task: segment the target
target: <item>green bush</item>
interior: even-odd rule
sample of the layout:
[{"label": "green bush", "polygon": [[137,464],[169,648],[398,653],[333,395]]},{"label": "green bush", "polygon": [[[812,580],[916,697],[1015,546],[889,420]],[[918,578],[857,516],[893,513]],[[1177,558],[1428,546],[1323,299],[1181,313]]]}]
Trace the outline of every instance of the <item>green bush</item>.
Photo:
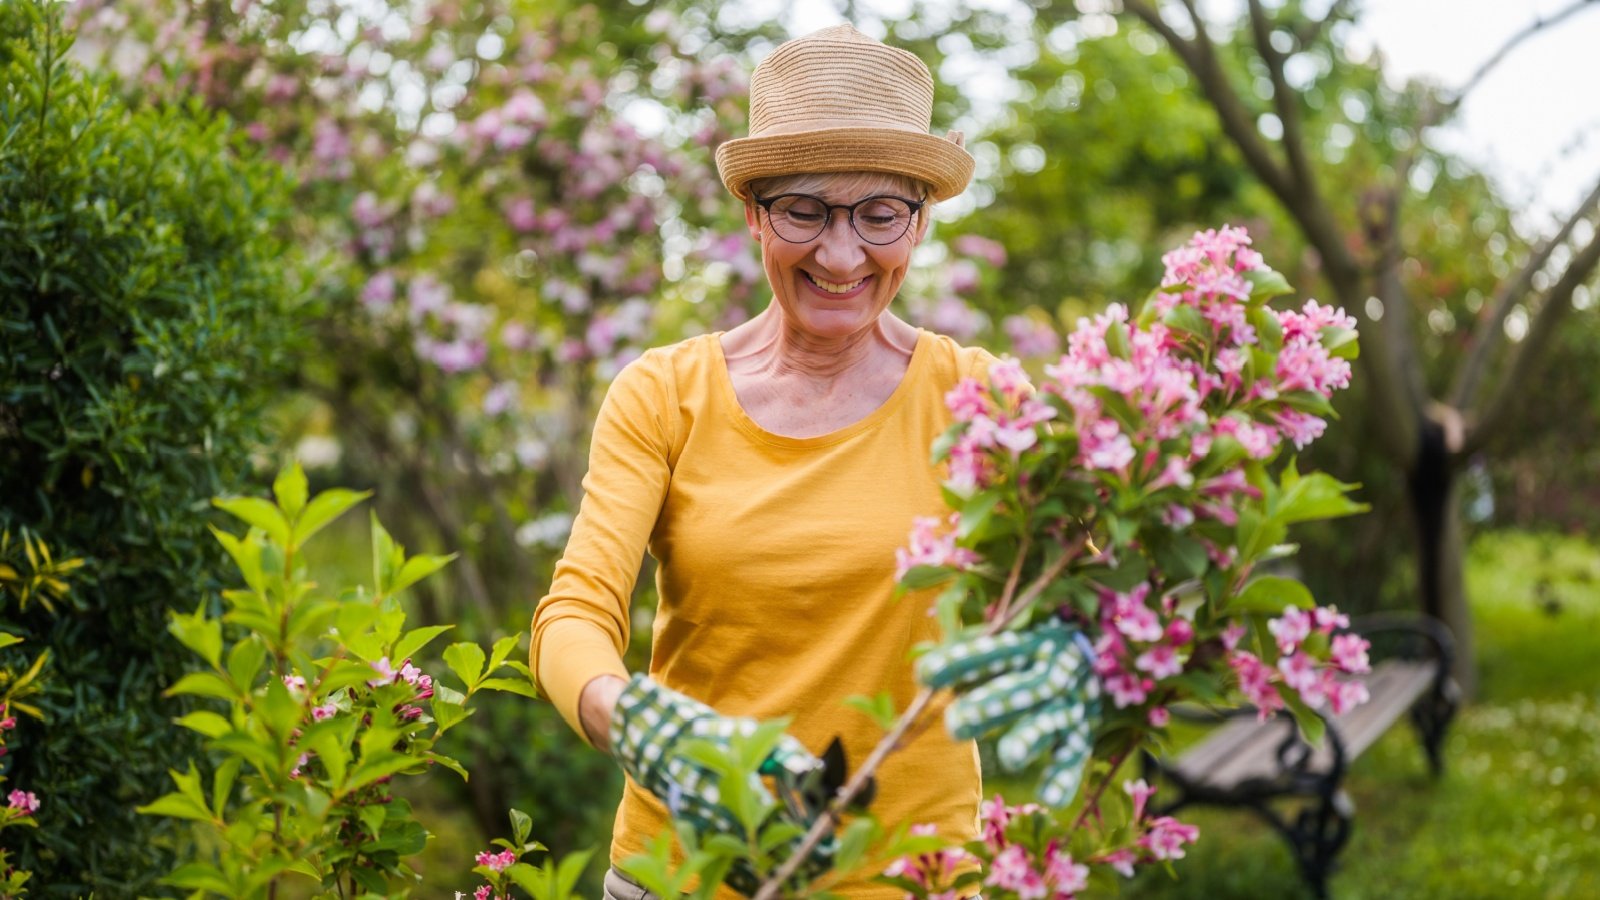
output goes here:
[{"label": "green bush", "polygon": [[294,261],[276,236],[285,213],[283,179],[265,164],[244,159],[228,124],[195,108],[128,109],[103,82],[69,63],[57,4],[24,0],[0,4],[0,526],[41,534],[60,555],[86,559],[86,575],[55,615],[35,604],[7,624],[34,648],[50,648],[53,679],[36,700],[45,721],[22,720],[11,748],[9,777],[30,784],[45,803],[13,859],[35,873],[36,894],[132,896],[171,867],[173,826],[132,811],[165,791],[168,768],[194,754],[194,739],[171,723],[190,703],[162,698],[192,658],[165,635],[168,608],[216,592],[222,553],[206,532],[208,498],[238,490],[246,477],[259,414],[288,363],[291,335],[285,313]]}]

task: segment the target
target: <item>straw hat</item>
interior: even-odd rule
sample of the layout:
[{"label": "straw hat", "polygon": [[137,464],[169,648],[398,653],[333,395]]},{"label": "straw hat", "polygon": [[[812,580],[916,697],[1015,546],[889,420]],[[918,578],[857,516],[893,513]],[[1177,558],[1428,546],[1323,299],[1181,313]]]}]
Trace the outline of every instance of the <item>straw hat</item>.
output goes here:
[{"label": "straw hat", "polygon": [[749,136],[724,142],[714,154],[723,183],[737,198],[748,199],[749,181],[774,175],[868,171],[905,175],[931,184],[935,201],[961,194],[973,175],[974,159],[963,147],[962,133],[951,130],[945,138],[929,134],[934,88],[928,67],[912,53],[885,45],[844,23],[782,44],[757,66],[750,81]]}]

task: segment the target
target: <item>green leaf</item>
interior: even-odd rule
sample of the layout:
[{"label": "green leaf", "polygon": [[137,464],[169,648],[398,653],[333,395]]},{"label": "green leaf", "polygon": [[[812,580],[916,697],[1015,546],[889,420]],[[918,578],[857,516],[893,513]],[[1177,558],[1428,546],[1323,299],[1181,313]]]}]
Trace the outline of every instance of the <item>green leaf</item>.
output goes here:
[{"label": "green leaf", "polygon": [[1294,579],[1278,576],[1258,576],[1248,583],[1242,592],[1227,605],[1226,612],[1231,615],[1251,612],[1274,615],[1281,615],[1287,607],[1309,609],[1315,606],[1314,598],[1304,584]]},{"label": "green leaf", "polygon": [[213,821],[213,816],[204,803],[182,793],[174,792],[166,795],[147,805],[136,807],[136,812],[140,814],[172,817],[207,822]]},{"label": "green leaf", "polygon": [[252,590],[259,593],[263,590],[264,584],[261,560],[261,548],[259,543],[248,539],[242,540],[213,526],[208,526],[211,532],[222,545],[234,561],[246,583]]},{"label": "green leaf", "polygon": [[957,531],[957,539],[964,540],[981,530],[988,522],[994,510],[1002,498],[1000,490],[993,489],[977,492],[962,506]]},{"label": "green leaf", "polygon": [[354,506],[371,496],[371,491],[355,491],[339,488],[335,488],[320,493],[307,504],[294,523],[293,534],[296,546],[301,545],[317,532]]},{"label": "green leaf", "polygon": [[1326,721],[1302,701],[1296,690],[1278,683],[1275,687],[1284,700],[1287,710],[1293,717],[1305,741],[1313,747],[1322,745],[1326,729]]},{"label": "green leaf", "polygon": [[432,712],[437,728],[437,733],[442,735],[473,713],[461,704],[450,702],[436,695],[432,700]]},{"label": "green leaf", "polygon": [[852,695],[843,701],[844,705],[864,713],[886,732],[892,729],[898,717],[892,695],[888,692],[881,692],[874,696]]},{"label": "green leaf", "polygon": [[1280,521],[1288,523],[1335,518],[1365,512],[1369,509],[1368,505],[1351,500],[1346,493],[1357,486],[1341,483],[1325,473],[1318,472],[1291,480],[1285,477],[1285,488],[1272,514]]},{"label": "green leaf", "polygon": [[557,891],[556,900],[566,900],[571,897],[574,888],[582,872],[587,865],[593,851],[586,849],[571,853],[562,859],[557,868]]},{"label": "green leaf", "polygon": [[24,639],[14,634],[8,632],[0,631],[0,649],[22,643]]},{"label": "green leaf", "polygon": [[421,554],[406,560],[394,578],[389,588],[388,594],[397,594],[413,584],[441,569],[460,555],[453,553],[445,556]]},{"label": "green leaf", "polygon": [[1358,332],[1354,329],[1329,326],[1322,329],[1319,336],[1321,344],[1331,357],[1352,360],[1359,357]]},{"label": "green leaf", "polygon": [[273,492],[282,511],[290,521],[294,520],[305,505],[308,491],[306,477],[298,461],[294,461],[279,473],[273,484]]},{"label": "green leaf", "polygon": [[1257,334],[1257,346],[1269,354],[1276,354],[1281,352],[1283,344],[1282,326],[1277,314],[1273,309],[1264,304],[1250,309],[1246,317]]},{"label": "green leaf", "polygon": [[190,713],[177,719],[176,723],[207,737],[215,738],[230,731],[232,727],[228,720],[219,714],[214,712],[201,710]]},{"label": "green leaf", "polygon": [[221,622],[207,617],[205,613],[206,601],[202,598],[198,607],[192,615],[170,614],[169,631],[185,646],[198,654],[213,668],[219,667],[222,644]]},{"label": "green leaf", "polygon": [[211,891],[225,897],[236,895],[235,888],[216,867],[200,862],[191,862],[180,866],[167,875],[160,879],[160,883],[176,887],[205,891]]},{"label": "green leaf", "polygon": [[487,689],[513,693],[533,699],[539,699],[539,696],[533,685],[523,680],[498,677],[485,678],[476,689]]},{"label": "green leaf", "polygon": [[1178,303],[1163,316],[1162,322],[1170,329],[1207,338],[1211,336],[1211,326],[1196,307],[1186,303]]},{"label": "green leaf", "polygon": [[901,578],[898,583],[901,588],[912,591],[930,588],[944,583],[955,577],[956,573],[951,569],[943,567],[924,565],[917,565],[910,568]]},{"label": "green leaf", "polygon": [[487,667],[487,671],[491,673],[499,669],[516,647],[522,637],[521,633],[506,636],[494,642]]},{"label": "green leaf", "polygon": [[258,636],[250,635],[237,643],[230,649],[227,664],[227,670],[234,683],[246,691],[252,688],[269,651]]},{"label": "green leaf", "polygon": [[840,834],[834,860],[834,869],[841,873],[849,873],[858,866],[868,847],[881,834],[881,827],[872,817],[861,817],[850,822]]},{"label": "green leaf", "polygon": [[253,526],[261,529],[272,542],[280,546],[288,546],[290,537],[289,524],[279,509],[271,503],[263,499],[251,497],[214,498],[213,505]]},{"label": "green leaf", "polygon": [[392,660],[402,661],[413,656],[436,637],[455,627],[454,625],[437,625],[422,627],[406,632],[395,645],[390,655]]},{"label": "green leaf", "polygon": [[281,738],[287,737],[302,720],[304,710],[295,700],[281,679],[272,678],[267,681],[264,701],[258,706],[263,722],[271,732]]},{"label": "green leaf", "polygon": [[164,692],[164,696],[174,696],[188,694],[214,697],[231,701],[239,698],[239,694],[229,682],[217,674],[209,672],[194,672],[186,675]]},{"label": "green leaf", "polygon": [[353,791],[386,776],[395,774],[417,765],[420,761],[408,755],[385,750],[375,752],[366,757],[351,771],[346,791]]},{"label": "green leaf", "polygon": [[513,840],[514,845],[519,846],[524,845],[532,829],[531,817],[516,808],[510,808],[509,817],[512,828]]},{"label": "green leaf", "polygon": [[469,773],[458,761],[450,757],[430,751],[425,754],[425,758],[458,774],[464,782],[469,780]]},{"label": "green leaf", "polygon": [[477,684],[482,675],[486,658],[483,649],[473,642],[459,642],[448,646],[443,655],[443,659],[466,687],[469,693],[476,689]]},{"label": "green leaf", "polygon": [[212,807],[221,815],[225,813],[232,789],[242,765],[243,760],[235,756],[230,756],[219,764],[213,777],[212,800]]},{"label": "green leaf", "polygon": [[1293,288],[1281,274],[1269,268],[1263,267],[1245,273],[1245,277],[1252,285],[1250,301],[1268,300],[1275,297],[1293,293]]}]

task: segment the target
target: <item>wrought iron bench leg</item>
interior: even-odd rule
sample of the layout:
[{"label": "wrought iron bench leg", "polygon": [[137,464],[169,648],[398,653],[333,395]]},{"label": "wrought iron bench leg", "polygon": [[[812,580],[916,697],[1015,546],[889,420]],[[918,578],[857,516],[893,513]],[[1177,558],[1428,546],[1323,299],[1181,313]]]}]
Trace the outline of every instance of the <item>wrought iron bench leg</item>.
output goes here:
[{"label": "wrought iron bench leg", "polygon": [[1300,811],[1293,824],[1283,830],[1295,854],[1303,875],[1317,898],[1328,897],[1328,880],[1339,854],[1349,840],[1353,815],[1353,804],[1342,788],[1335,787],[1331,792],[1320,797]]},{"label": "wrought iron bench leg", "polygon": [[1411,720],[1419,735],[1428,759],[1432,775],[1437,779],[1443,772],[1443,744],[1448,729],[1459,707],[1459,692],[1453,681],[1439,686],[1416,703],[1411,710]]}]

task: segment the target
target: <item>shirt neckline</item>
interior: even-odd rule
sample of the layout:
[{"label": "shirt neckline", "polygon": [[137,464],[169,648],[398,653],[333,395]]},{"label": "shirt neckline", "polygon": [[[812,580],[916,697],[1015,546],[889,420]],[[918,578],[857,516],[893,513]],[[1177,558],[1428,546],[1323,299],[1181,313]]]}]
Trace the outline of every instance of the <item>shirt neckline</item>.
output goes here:
[{"label": "shirt neckline", "polygon": [[905,371],[893,392],[881,405],[857,421],[836,430],[819,435],[800,437],[777,434],[765,429],[745,411],[737,396],[720,339],[724,332],[718,331],[707,336],[710,340],[718,389],[737,427],[756,440],[772,445],[800,449],[820,447],[842,442],[873,428],[892,415],[914,389],[914,385],[923,379],[923,373],[929,353],[930,333],[917,326],[917,340]]}]

